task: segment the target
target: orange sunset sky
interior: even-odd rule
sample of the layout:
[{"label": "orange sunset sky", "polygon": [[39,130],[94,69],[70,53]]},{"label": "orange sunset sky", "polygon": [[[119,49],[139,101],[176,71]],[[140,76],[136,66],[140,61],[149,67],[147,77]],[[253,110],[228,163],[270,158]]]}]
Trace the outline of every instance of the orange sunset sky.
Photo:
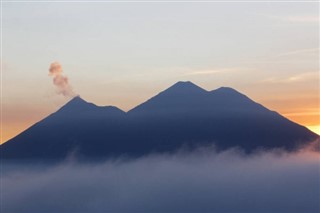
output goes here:
[{"label": "orange sunset sky", "polygon": [[8,2],[2,2],[2,46],[1,69],[2,115],[1,144],[57,110],[70,99],[58,94],[48,73],[49,66],[54,61],[59,61],[62,65],[64,74],[68,77],[74,91],[87,101],[100,105],[114,105],[126,111],[155,95],[178,81],[191,81],[207,90],[211,90],[224,86],[231,87],[248,96],[255,101],[320,134],[319,90],[319,2],[283,2],[279,3],[265,2],[177,2],[90,2]]}]

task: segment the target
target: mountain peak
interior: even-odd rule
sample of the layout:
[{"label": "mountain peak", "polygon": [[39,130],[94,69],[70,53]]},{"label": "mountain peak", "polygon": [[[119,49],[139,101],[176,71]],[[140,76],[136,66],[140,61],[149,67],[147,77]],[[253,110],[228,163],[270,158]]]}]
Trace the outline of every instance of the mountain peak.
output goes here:
[{"label": "mountain peak", "polygon": [[246,96],[236,90],[230,87],[221,87],[215,90],[210,91],[210,93],[224,95],[224,96],[226,95],[231,96],[229,95],[234,96]]},{"label": "mountain peak", "polygon": [[79,104],[83,103],[81,104],[87,103],[85,100],[80,97],[80,95],[76,95],[78,96],[73,97],[67,104],[75,103]]},{"label": "mountain peak", "polygon": [[66,105],[89,105],[87,104],[91,105],[95,105],[91,103],[89,103],[83,99],[78,95],[79,96],[76,96],[69,101]]},{"label": "mountain peak", "polygon": [[167,89],[145,102],[141,104],[129,111],[129,113],[148,112],[155,113],[165,113],[168,109],[172,109],[177,110],[181,108],[183,112],[183,106],[189,106],[190,108],[195,107],[199,101],[199,99],[203,98],[209,92],[189,81],[179,81]]},{"label": "mountain peak", "polygon": [[197,86],[195,84],[190,81],[179,81],[177,82],[173,85],[182,86],[189,86],[187,85],[192,86]]},{"label": "mountain peak", "polygon": [[68,102],[57,111],[62,112],[66,112],[70,113],[75,112],[77,113],[82,112],[86,112],[90,111],[95,112],[100,111],[105,113],[118,114],[124,114],[124,112],[118,108],[114,106],[98,106],[92,103],[86,101],[79,96],[76,96]]},{"label": "mountain peak", "polygon": [[182,87],[186,88],[191,87],[195,87],[200,88],[200,87],[190,81],[178,81],[178,82],[171,86],[174,87],[178,87],[182,88]]},{"label": "mountain peak", "polygon": [[79,96],[76,96],[73,98],[62,107],[61,108],[59,111],[76,111],[89,110],[95,107],[98,107],[95,104],[91,103],[89,103],[83,99]]},{"label": "mountain peak", "polygon": [[166,94],[195,94],[207,92],[207,91],[200,87],[189,81],[179,81],[161,93]]},{"label": "mountain peak", "polygon": [[215,90],[212,91],[226,92],[233,92],[240,93],[238,91],[230,87],[221,87]]}]

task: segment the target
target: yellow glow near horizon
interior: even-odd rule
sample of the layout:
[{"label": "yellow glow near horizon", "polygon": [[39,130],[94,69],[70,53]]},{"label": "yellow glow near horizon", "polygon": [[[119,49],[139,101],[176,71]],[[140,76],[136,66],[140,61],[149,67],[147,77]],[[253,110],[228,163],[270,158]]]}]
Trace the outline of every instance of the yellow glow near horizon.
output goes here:
[{"label": "yellow glow near horizon", "polygon": [[308,129],[319,135],[320,135],[320,125],[317,125],[313,126],[306,126]]}]

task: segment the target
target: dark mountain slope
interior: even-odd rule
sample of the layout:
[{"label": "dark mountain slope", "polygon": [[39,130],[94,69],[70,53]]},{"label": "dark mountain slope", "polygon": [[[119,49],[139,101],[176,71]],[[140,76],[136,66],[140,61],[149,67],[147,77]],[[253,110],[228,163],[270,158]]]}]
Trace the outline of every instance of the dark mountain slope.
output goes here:
[{"label": "dark mountain slope", "polygon": [[188,145],[192,147],[200,145],[206,145],[214,143],[221,149],[237,146],[249,151],[260,147],[265,148],[272,148],[281,147],[292,150],[308,141],[315,139],[318,136],[302,126],[292,122],[275,112],[271,111],[242,94],[231,88],[224,87],[208,92],[189,82],[179,82],[170,88],[128,112],[129,116],[136,127],[135,132],[145,137],[143,141],[148,141],[149,147],[161,147],[165,152],[176,146]]},{"label": "dark mountain slope", "polygon": [[[91,156],[100,155],[102,150],[113,146],[114,151],[117,149],[116,145],[117,137],[120,131],[125,114],[126,113],[115,107],[99,107],[91,103],[88,103],[79,97],[76,97],[69,102],[56,112],[34,125],[14,138],[10,140],[1,146],[1,154],[3,158],[38,158],[49,159],[64,158],[68,155],[75,153]],[[109,143],[107,144],[104,138],[109,138]]]}]

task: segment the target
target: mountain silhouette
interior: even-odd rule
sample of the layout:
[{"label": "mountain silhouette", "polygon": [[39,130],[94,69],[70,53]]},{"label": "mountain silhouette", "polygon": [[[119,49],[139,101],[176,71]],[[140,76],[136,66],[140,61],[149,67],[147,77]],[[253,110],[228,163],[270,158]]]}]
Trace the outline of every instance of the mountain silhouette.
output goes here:
[{"label": "mountain silhouette", "polygon": [[113,106],[101,107],[87,102],[79,97],[74,98],[56,112],[49,116],[0,146],[2,159],[63,159],[71,155],[75,155],[80,158],[106,158],[123,156],[134,157],[152,153],[173,152],[182,148],[192,149],[197,147],[215,145],[219,151],[234,147],[238,147],[250,152],[260,148],[267,149],[282,148],[288,150],[295,150],[318,138],[318,135],[253,101],[246,96],[231,88],[223,87],[209,92],[190,82],[179,82],[126,113]]}]

